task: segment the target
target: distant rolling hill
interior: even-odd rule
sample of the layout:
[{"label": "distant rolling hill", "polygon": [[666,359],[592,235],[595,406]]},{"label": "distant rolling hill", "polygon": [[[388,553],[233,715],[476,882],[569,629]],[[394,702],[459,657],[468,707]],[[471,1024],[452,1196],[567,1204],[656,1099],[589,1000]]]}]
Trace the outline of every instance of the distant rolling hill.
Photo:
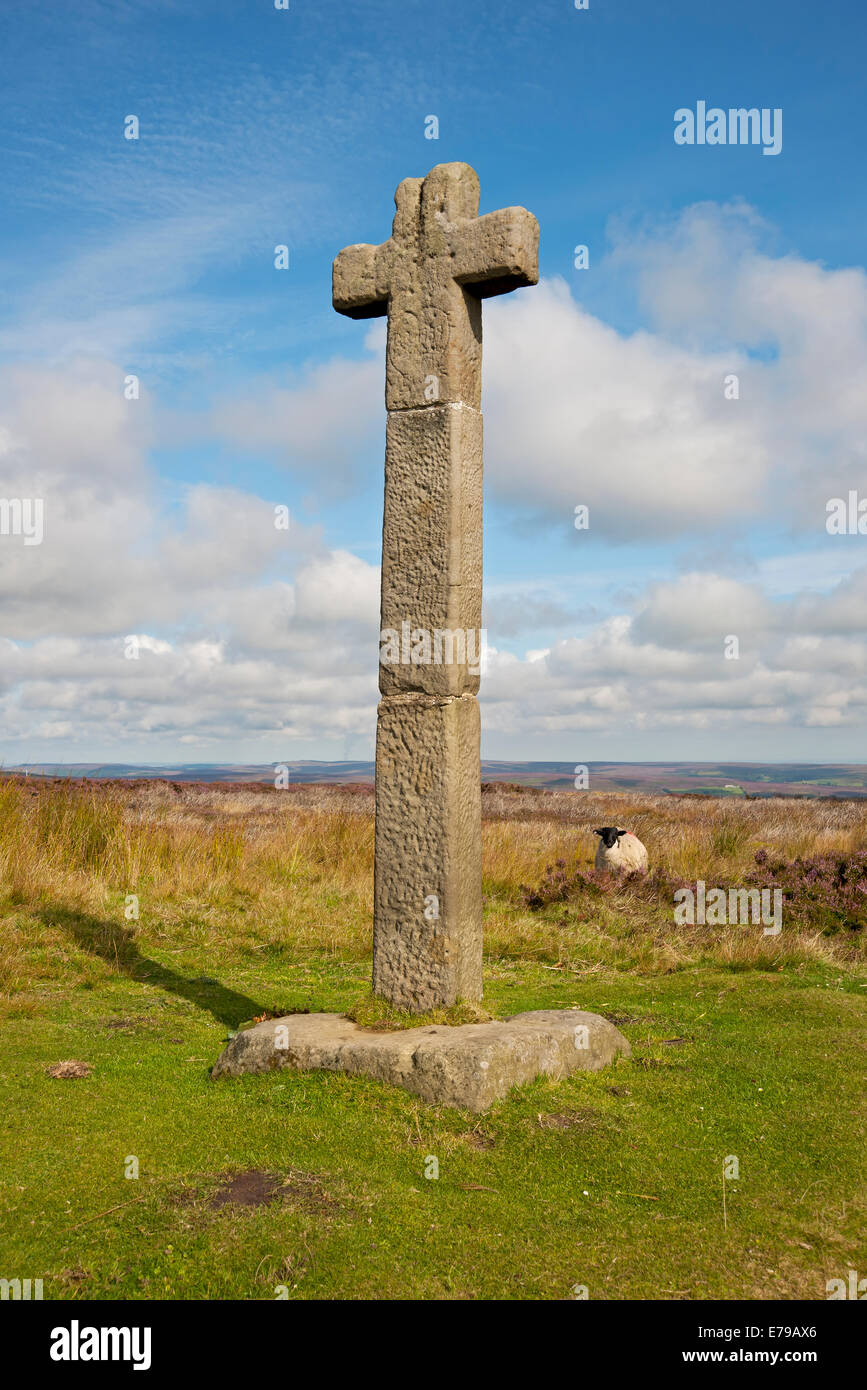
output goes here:
[{"label": "distant rolling hill", "polygon": [[[760,796],[867,796],[867,764],[788,764],[684,762],[651,763],[588,762],[589,787],[595,790],[703,795],[719,797]],[[289,780],[296,783],[371,783],[375,777],[373,762],[321,762],[304,760],[279,764],[197,764],[139,765],[118,763],[38,764],[4,768],[5,773],[40,779],[55,777],[103,780],[161,779],[176,782],[274,783],[275,767],[287,767]],[[569,790],[575,786],[575,764],[559,762],[518,762],[482,761],[482,782],[501,783],[551,790]]]}]

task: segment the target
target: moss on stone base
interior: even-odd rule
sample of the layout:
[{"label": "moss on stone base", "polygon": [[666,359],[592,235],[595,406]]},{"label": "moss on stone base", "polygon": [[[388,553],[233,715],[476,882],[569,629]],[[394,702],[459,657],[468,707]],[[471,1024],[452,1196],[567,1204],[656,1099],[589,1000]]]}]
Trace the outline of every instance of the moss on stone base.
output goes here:
[{"label": "moss on stone base", "polygon": [[345,1016],[361,1027],[377,1031],[390,1031],[422,1027],[433,1024],[452,1026],[493,1021],[496,1016],[476,1002],[459,1001],[449,1008],[442,1007],[415,1014],[395,1007],[388,1002],[370,993],[361,998],[347,1010]]}]

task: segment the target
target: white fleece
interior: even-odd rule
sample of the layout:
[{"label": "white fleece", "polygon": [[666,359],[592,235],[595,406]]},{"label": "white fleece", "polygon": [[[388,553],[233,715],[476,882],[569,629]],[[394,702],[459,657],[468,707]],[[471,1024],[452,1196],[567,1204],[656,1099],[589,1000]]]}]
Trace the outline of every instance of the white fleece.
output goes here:
[{"label": "white fleece", "polygon": [[595,869],[619,873],[646,872],[648,868],[648,857],[646,847],[633,833],[629,832],[619,838],[614,846],[607,848],[601,838],[596,851],[595,862]]}]

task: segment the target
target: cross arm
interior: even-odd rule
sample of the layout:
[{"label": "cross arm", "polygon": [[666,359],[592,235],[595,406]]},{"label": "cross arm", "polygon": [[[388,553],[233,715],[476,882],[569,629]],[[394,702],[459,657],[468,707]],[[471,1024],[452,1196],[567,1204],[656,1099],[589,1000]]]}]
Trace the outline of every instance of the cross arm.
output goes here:
[{"label": "cross arm", "polygon": [[539,229],[537,219],[523,207],[513,207],[489,213],[473,221],[458,223],[452,246],[455,264],[454,279],[478,298],[486,298],[538,283],[538,253]]},{"label": "cross arm", "polygon": [[388,311],[388,287],[384,254],[386,245],[357,244],[344,248],[333,261],[332,284],[333,308],[355,320],[383,316]]}]

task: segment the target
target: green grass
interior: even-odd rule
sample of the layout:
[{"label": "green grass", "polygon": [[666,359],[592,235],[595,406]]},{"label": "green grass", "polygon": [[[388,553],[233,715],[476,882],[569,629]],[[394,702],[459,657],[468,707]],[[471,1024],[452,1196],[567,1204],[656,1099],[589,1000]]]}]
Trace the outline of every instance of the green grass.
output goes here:
[{"label": "green grass", "polygon": [[[484,1007],[494,1016],[572,1004],[610,1016],[632,1042],[633,1056],[604,1071],[521,1088],[482,1117],[426,1106],[406,1092],[361,1078],[287,1071],[211,1083],[208,1072],[231,1033],[258,1016],[305,1009],[350,1012],[369,1026],[385,1015],[369,995],[373,830],[370,806],[342,791],[232,792],[220,789],[25,787],[0,782],[0,1279],[43,1279],[46,1298],[274,1298],[280,1286],[293,1298],[570,1298],[581,1284],[592,1298],[825,1298],[827,1280],[867,1270],[862,1162],[865,983],[863,929],[824,934],[815,921],[787,920],[779,939],[737,927],[676,927],[669,900],[627,884],[614,893],[588,892],[530,911],[521,884],[540,885],[547,866],[588,867],[595,847],[591,826],[628,819],[648,845],[654,868],[723,883],[747,872],[760,848],[786,859],[818,853],[860,854],[867,845],[867,807],[846,803],[667,800],[588,793],[539,801],[496,791],[483,826],[486,961]],[[258,1207],[211,1204],[231,1176],[254,1170],[276,1185],[276,1199]],[[87,1078],[52,1080],[46,1069],[71,1058],[93,1068]],[[740,1179],[727,1181],[724,1220],[722,1174],[727,1156],[738,1158]],[[138,899],[139,919],[125,919],[130,893]],[[410,1022],[388,1010],[389,1027]],[[140,1176],[124,1176],[133,1157]]]},{"label": "green grass", "polygon": [[[597,974],[582,982],[541,966],[507,959],[488,962],[486,1002],[496,1014],[575,1004],[613,1016],[634,1046],[633,1058],[605,1071],[525,1087],[482,1117],[425,1106],[402,1091],[361,1079],[285,1072],[212,1083],[207,1070],[238,1023],[274,1007],[347,1009],[365,992],[368,962],[317,956],[249,962],[226,945],[217,968],[206,953],[150,949],[115,971],[99,956],[92,973],[73,972],[45,1009],[5,1021],[2,1048],[2,1276],[43,1277],[50,1298],[272,1298],[281,1284],[292,1298],[569,1298],[574,1285],[586,1285],[590,1298],[825,1298],[825,1280],[866,1266],[859,1173],[864,991],[857,978],[820,964],[770,972],[696,967],[652,978]],[[225,1176],[254,1168],[289,1179],[288,1195],[264,1206],[211,1208],[210,1200]],[[86,1080],[51,1080],[45,1068],[66,1057],[87,1061],[94,1069]],[[739,1158],[740,1181],[727,1183],[727,1230],[723,1227],[722,1164],[728,1154]],[[139,1179],[123,1177],[129,1155],[139,1159]],[[429,1155],[439,1162],[439,1179],[424,1177]]]}]

